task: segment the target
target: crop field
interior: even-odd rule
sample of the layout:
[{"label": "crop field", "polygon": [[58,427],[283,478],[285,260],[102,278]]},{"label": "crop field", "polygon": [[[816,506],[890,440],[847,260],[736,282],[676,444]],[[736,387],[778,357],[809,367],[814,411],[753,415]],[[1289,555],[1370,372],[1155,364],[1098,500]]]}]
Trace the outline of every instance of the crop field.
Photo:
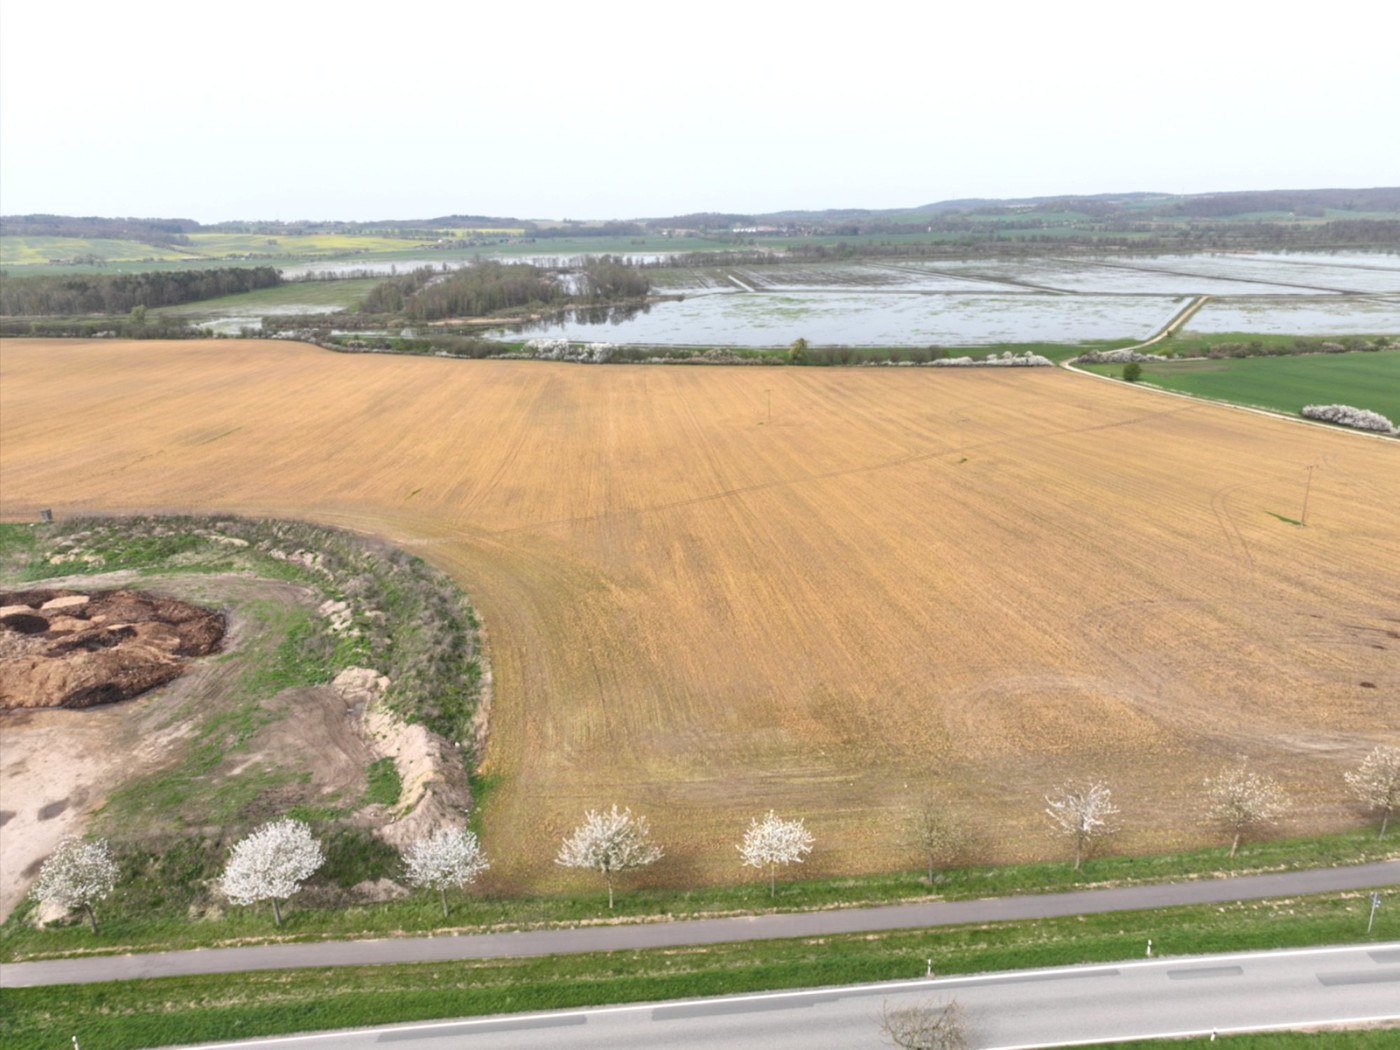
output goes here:
[{"label": "crop field", "polygon": [[[944,791],[977,828],[977,856],[993,861],[1068,855],[1045,828],[1043,794],[1067,777],[1104,776],[1123,812],[1112,850],[1132,853],[1221,840],[1200,822],[1200,781],[1240,754],[1283,781],[1296,803],[1280,832],[1353,826],[1341,774],[1372,746],[1400,734],[1400,458],[1395,443],[1192,402],[1053,369],[1005,370],[663,368],[343,355],[272,341],[161,343],[8,340],[0,344],[0,517],[32,520],[38,511],[221,511],[311,519],[382,535],[449,571],[481,611],[495,684],[491,731],[478,783],[490,890],[547,890],[580,882],[553,863],[560,839],[588,808],[618,803],[647,814],[668,855],[646,878],[679,886],[744,878],[734,846],[754,814],[804,816],[817,839],[807,873],[842,874],[913,865],[896,828],[903,807],[930,788]],[[1311,472],[1306,528],[1284,519],[1298,518]]]},{"label": "crop field", "polygon": [[0,239],[0,266],[42,266],[52,259],[69,259],[81,256],[92,256],[105,262],[133,262],[143,260],[173,261],[189,259],[197,253],[183,246],[158,246],[135,241],[111,239],[28,236],[7,236]]},{"label": "crop field", "polygon": [[[1400,351],[1308,355],[1293,357],[1261,357],[1171,362],[1145,362],[1142,366],[1142,380],[1172,390],[1235,403],[1263,407],[1297,415],[1305,405],[1340,403],[1375,411],[1393,420],[1400,420]],[[1086,365],[1089,370],[1114,375],[1121,373],[1122,365]]]}]

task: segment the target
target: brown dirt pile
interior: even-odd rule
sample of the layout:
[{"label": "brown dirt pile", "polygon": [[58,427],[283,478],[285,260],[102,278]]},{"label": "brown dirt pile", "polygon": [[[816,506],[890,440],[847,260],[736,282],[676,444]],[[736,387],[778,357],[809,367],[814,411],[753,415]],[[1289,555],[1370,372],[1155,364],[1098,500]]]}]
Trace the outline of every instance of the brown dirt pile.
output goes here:
[{"label": "brown dirt pile", "polygon": [[152,594],[128,590],[89,594],[63,590],[0,591],[0,709],[53,707],[85,708],[129,699],[181,676],[190,658],[219,651],[226,627],[222,614]]}]

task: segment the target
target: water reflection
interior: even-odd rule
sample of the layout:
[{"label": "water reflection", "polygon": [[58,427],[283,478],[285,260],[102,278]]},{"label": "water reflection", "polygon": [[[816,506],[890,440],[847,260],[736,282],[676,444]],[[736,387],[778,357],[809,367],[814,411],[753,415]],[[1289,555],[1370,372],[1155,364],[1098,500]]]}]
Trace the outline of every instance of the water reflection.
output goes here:
[{"label": "water reflection", "polygon": [[564,329],[573,326],[620,325],[650,313],[652,308],[652,303],[619,305],[596,305],[571,308],[551,318],[514,326],[508,330],[514,334],[547,332],[557,329]]}]

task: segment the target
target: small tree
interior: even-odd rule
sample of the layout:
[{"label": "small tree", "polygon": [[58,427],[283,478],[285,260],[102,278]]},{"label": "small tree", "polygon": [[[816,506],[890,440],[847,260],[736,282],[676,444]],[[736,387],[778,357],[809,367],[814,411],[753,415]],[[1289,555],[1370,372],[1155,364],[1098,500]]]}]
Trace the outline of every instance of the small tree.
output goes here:
[{"label": "small tree", "polygon": [[962,1009],[954,999],[944,1005],[934,1003],[891,1010],[886,1002],[882,1008],[881,1032],[892,1045],[903,1050],[965,1050],[970,1045]]},{"label": "small tree", "polygon": [[753,818],[742,843],[738,848],[744,865],[760,868],[767,866],[770,878],[770,898],[776,895],[776,866],[792,863],[801,863],[803,858],[813,848],[813,836],[806,830],[802,819],[788,821],[777,817],[771,809],[763,819]]},{"label": "small tree", "polygon": [[1101,781],[1093,781],[1083,785],[1066,783],[1044,798],[1048,805],[1045,812],[1054,830],[1073,839],[1075,850],[1074,870],[1079,870],[1083,857],[1096,838],[1115,832],[1117,828],[1109,820],[1120,811],[1112,803],[1110,789]]},{"label": "small tree", "polygon": [[280,903],[299,891],[302,882],[316,872],[325,861],[320,844],[312,837],[308,824],[292,819],[283,819],[260,827],[233,847],[221,881],[222,893],[235,905],[250,905],[263,900],[271,900],[276,925],[281,927]]},{"label": "small tree", "polygon": [[790,345],[787,356],[789,363],[797,365],[805,364],[807,360],[809,347],[806,339],[801,336]]},{"label": "small tree", "polygon": [[1367,809],[1380,812],[1382,819],[1378,837],[1383,838],[1391,815],[1400,803],[1400,748],[1382,745],[1375,748],[1365,757],[1357,771],[1345,773],[1345,779],[1352,793]]},{"label": "small tree", "polygon": [[926,860],[928,883],[933,886],[936,866],[949,864],[961,856],[966,846],[966,832],[960,821],[948,811],[946,804],[941,798],[931,795],[923,798],[906,817],[904,827],[907,844]]},{"label": "small tree", "polygon": [[1229,857],[1233,858],[1243,835],[1261,825],[1275,823],[1278,817],[1287,807],[1287,799],[1277,782],[1247,768],[1247,759],[1241,758],[1236,765],[1225,767],[1217,776],[1205,779],[1205,789],[1210,819],[1221,823],[1233,835]]},{"label": "small tree", "polygon": [[647,817],[632,815],[630,808],[619,811],[615,803],[609,813],[586,811],[584,823],[579,826],[563,841],[556,863],[564,866],[595,869],[603,875],[608,889],[609,909],[614,907],[613,873],[648,866],[664,856],[662,847],[651,842]]},{"label": "small tree", "polygon": [[473,881],[490,866],[480,848],[477,836],[467,829],[440,828],[427,837],[415,840],[403,854],[408,881],[414,885],[430,887],[439,891],[444,919],[448,917],[448,908],[445,894],[448,888],[463,887]]},{"label": "small tree", "polygon": [[119,870],[106,839],[87,842],[70,837],[62,841],[41,868],[37,879],[29,891],[29,896],[37,901],[55,903],[69,909],[79,908],[86,914],[92,933],[97,934],[94,904],[108,896],[116,885]]},{"label": "small tree", "polygon": [[1141,364],[1136,361],[1130,361],[1124,367],[1122,371],[1122,378],[1126,381],[1132,383],[1136,382],[1141,378],[1142,370]]}]

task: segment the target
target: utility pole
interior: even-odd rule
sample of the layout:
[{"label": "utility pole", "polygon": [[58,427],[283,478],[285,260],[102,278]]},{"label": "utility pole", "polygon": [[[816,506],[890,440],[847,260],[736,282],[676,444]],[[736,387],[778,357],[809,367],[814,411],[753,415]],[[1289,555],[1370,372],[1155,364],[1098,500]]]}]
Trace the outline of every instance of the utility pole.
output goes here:
[{"label": "utility pole", "polygon": [[1316,466],[1316,463],[1308,465],[1306,469],[1308,474],[1300,522],[1302,525],[1306,525],[1306,518],[1312,477],[1312,473]]},{"label": "utility pole", "polygon": [[767,403],[767,422],[771,424],[771,389],[766,389],[765,391]]}]

